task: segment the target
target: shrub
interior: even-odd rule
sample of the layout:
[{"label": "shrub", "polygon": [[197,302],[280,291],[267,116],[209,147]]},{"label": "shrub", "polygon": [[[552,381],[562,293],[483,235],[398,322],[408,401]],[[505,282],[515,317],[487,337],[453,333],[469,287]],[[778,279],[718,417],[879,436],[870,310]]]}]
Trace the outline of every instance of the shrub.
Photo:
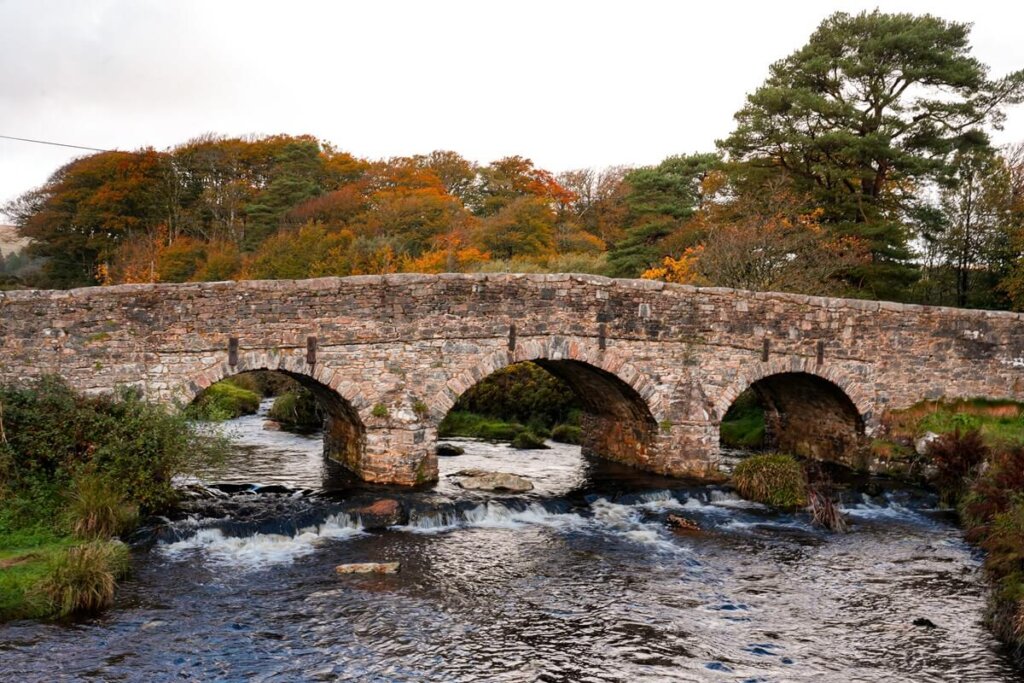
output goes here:
[{"label": "shrub", "polygon": [[928,445],[926,455],[933,461],[937,471],[934,480],[942,498],[946,503],[955,504],[965,492],[967,485],[967,478],[974,473],[990,452],[979,431],[973,430],[962,433],[958,429],[950,433],[942,434]]},{"label": "shrub", "polygon": [[136,525],[138,518],[138,507],[126,502],[122,493],[99,476],[93,475],[84,475],[76,478],[67,509],[71,527],[76,536],[87,539],[108,538],[130,531]]},{"label": "shrub", "polygon": [[38,591],[50,606],[53,613],[61,617],[98,612],[109,607],[113,602],[117,579],[125,575],[129,569],[130,561],[127,545],[116,541],[92,541],[68,549],[54,560],[48,577],[39,584]]},{"label": "shrub", "polygon": [[373,406],[371,413],[373,417],[378,418],[387,418],[389,415],[389,409],[384,403],[378,403]]},{"label": "shrub", "polygon": [[794,509],[806,506],[808,498],[806,477],[802,466],[793,456],[775,453],[756,455],[747,458],[738,464],[733,473],[733,482],[740,494],[745,498],[783,509]]},{"label": "shrub", "polygon": [[232,380],[223,380],[207,388],[188,409],[189,416],[196,420],[215,421],[222,421],[256,413],[259,409],[260,395],[254,391],[237,386]]},{"label": "shrub", "polygon": [[298,387],[277,397],[267,415],[281,424],[285,429],[293,431],[314,431],[323,427],[325,415],[318,401],[312,392],[302,387]]},{"label": "shrub", "polygon": [[559,424],[551,431],[551,439],[556,442],[579,445],[582,439],[582,429],[578,426],[563,424]]},{"label": "shrub", "polygon": [[437,429],[439,437],[459,436],[484,439],[494,441],[511,441],[517,434],[525,429],[523,425],[516,423],[509,423],[499,420],[467,412],[453,410],[447,414]]},{"label": "shrub", "polygon": [[548,448],[545,443],[542,437],[528,430],[524,430],[515,435],[511,443],[512,447],[520,450],[539,449],[544,449]]}]

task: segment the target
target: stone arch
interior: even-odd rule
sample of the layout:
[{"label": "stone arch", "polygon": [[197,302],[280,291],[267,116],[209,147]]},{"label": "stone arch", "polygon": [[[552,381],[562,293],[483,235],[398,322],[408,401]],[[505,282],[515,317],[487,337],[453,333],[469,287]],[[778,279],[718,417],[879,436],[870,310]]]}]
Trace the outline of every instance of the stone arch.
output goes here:
[{"label": "stone arch", "polygon": [[716,417],[719,424],[734,400],[746,389],[751,389],[758,398],[765,413],[765,445],[801,456],[855,465],[861,455],[866,429],[866,419],[870,418],[870,406],[852,378],[835,368],[830,371],[795,363],[777,363],[765,363],[754,372],[748,374],[724,391],[715,407]]},{"label": "stone arch", "polygon": [[284,356],[274,352],[252,351],[240,355],[237,364],[233,366],[226,362],[217,363],[208,367],[183,385],[176,394],[183,404],[191,403],[209,386],[236,375],[257,371],[279,372],[289,377],[314,394],[326,414],[324,429],[324,455],[354,472],[360,472],[366,448],[366,426],[359,409],[368,405],[368,401],[348,383],[343,383],[341,374],[319,364],[311,367],[302,357]]},{"label": "stone arch", "polygon": [[844,368],[834,365],[819,365],[812,359],[798,357],[794,358],[780,358],[757,364],[742,372],[718,394],[718,398],[713,403],[713,417],[716,422],[720,422],[731,405],[742,392],[757,382],[767,377],[788,373],[801,373],[811,375],[830,383],[840,389],[851,402],[868,428],[872,427],[875,422],[874,402],[869,392],[870,378],[863,374],[856,374]]},{"label": "stone arch", "polygon": [[583,428],[583,449],[586,453],[640,467],[648,466],[658,434],[658,418],[662,413],[664,403],[651,380],[619,354],[598,348],[589,341],[563,337],[530,338],[517,344],[514,351],[503,350],[490,353],[472,368],[464,370],[448,381],[444,389],[427,403],[432,417],[438,423],[454,405],[459,396],[481,380],[504,367],[527,361],[535,363],[563,381],[576,393],[584,407]]},{"label": "stone arch", "polygon": [[662,419],[665,408],[664,401],[647,375],[628,362],[626,357],[611,350],[601,350],[590,340],[586,341],[567,337],[545,337],[547,338],[525,340],[517,345],[515,351],[500,350],[489,353],[475,366],[460,372],[448,381],[444,389],[427,401],[431,414],[439,420],[448,412],[462,393],[481,380],[500,369],[516,363],[527,361],[576,361],[608,373],[635,391],[645,402],[654,420]]}]

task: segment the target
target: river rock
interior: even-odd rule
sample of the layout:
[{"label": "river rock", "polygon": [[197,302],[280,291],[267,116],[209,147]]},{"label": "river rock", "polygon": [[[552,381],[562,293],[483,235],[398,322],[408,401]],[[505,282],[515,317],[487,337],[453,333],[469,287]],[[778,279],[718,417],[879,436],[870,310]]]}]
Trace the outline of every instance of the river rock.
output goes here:
[{"label": "river rock", "polygon": [[466,452],[464,448],[452,444],[444,443],[439,443],[436,448],[436,455],[441,456],[455,456],[462,455]]},{"label": "river rock", "polygon": [[669,514],[666,519],[666,524],[673,530],[682,533],[700,533],[701,529],[693,520],[674,514]]},{"label": "river rock", "polygon": [[938,434],[929,431],[919,438],[914,441],[914,448],[916,453],[921,456],[926,455],[929,445],[934,441],[939,438]]},{"label": "river rock", "polygon": [[365,574],[369,573],[386,574],[397,573],[400,569],[400,561],[377,563],[373,562],[363,563],[353,563],[338,565],[335,570],[339,574]]},{"label": "river rock", "polygon": [[452,476],[456,478],[456,484],[464,489],[474,490],[505,491],[517,493],[529,491],[535,487],[527,478],[512,473],[502,472],[497,472],[475,469],[458,471]]},{"label": "river rock", "polygon": [[280,423],[274,420],[266,420],[263,424],[263,430],[268,431],[281,431],[282,427]]},{"label": "river rock", "polygon": [[352,515],[358,516],[364,529],[369,530],[380,530],[392,526],[405,524],[408,520],[408,513],[398,500],[391,499],[380,499],[367,506],[350,511]]}]

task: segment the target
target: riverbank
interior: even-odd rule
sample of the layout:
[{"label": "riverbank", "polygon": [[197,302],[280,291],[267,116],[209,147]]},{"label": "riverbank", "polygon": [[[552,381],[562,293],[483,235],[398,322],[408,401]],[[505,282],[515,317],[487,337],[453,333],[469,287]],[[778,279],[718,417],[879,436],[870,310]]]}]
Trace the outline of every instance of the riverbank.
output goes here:
[{"label": "riverbank", "polygon": [[226,445],[221,439],[199,435],[182,415],[145,402],[128,390],[113,396],[89,397],[77,394],[59,379],[45,378],[27,384],[0,386],[0,569],[0,619],[69,617],[101,611],[112,603],[117,580],[128,571],[128,551],[116,538],[133,530],[140,516],[169,508],[179,497],[171,478],[224,455]]}]

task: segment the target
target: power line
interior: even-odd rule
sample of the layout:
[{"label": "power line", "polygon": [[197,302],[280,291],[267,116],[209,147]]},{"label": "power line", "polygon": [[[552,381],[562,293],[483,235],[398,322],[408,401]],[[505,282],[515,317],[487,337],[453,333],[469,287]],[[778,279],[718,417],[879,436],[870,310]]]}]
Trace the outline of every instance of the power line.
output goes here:
[{"label": "power line", "polygon": [[101,149],[99,148],[41,140],[30,139],[0,134],[0,138],[5,139],[25,142],[39,144],[55,146],[99,152],[111,152],[116,150]]}]

